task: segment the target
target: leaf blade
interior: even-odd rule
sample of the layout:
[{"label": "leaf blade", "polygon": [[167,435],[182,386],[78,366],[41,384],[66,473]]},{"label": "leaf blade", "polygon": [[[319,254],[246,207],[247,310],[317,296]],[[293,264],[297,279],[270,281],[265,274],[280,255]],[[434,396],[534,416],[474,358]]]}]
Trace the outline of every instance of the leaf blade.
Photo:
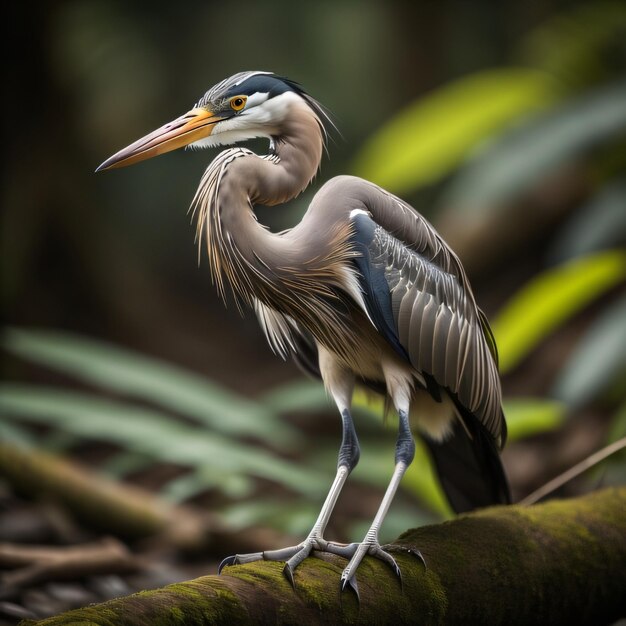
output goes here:
[{"label": "leaf blade", "polygon": [[488,135],[520,117],[549,106],[559,97],[556,82],[545,72],[522,68],[507,68],[481,72],[461,79],[419,99],[395,116],[368,141],[357,156],[352,169],[355,173],[396,193],[408,193],[420,186],[434,182],[455,167],[469,151]]},{"label": "leaf blade", "polygon": [[626,279],[626,253],[619,251],[608,251],[573,260],[547,271],[535,278],[513,296],[492,322],[492,328],[498,347],[500,362],[500,372],[505,373],[512,369],[543,339],[559,325],[580,310],[598,296]]},{"label": "leaf blade", "polygon": [[323,475],[307,471],[292,463],[262,450],[198,427],[183,424],[158,411],[106,400],[87,394],[25,384],[1,383],[0,388],[0,412],[13,419],[30,422],[47,423],[81,437],[105,440],[158,460],[190,467],[212,467],[219,476],[226,471],[236,474],[248,474],[274,481],[300,493],[317,495],[322,492],[327,480]]},{"label": "leaf blade", "polygon": [[149,400],[173,411],[178,412],[225,434],[253,436],[273,444],[285,445],[298,439],[298,433],[272,411],[196,374],[155,358],[148,357],[102,342],[58,331],[38,331],[13,327],[5,329],[2,335],[2,344],[5,349],[21,357],[57,370],[81,380],[109,390]]}]

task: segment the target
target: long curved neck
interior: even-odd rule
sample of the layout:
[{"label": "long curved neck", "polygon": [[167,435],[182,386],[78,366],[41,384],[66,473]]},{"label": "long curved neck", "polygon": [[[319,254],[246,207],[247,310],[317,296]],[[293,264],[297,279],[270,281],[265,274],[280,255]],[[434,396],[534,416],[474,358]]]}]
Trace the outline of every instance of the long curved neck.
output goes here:
[{"label": "long curved neck", "polygon": [[293,198],[306,188],[316,173],[323,150],[323,131],[315,113],[305,104],[295,104],[274,139],[274,154],[262,157],[242,148],[229,149],[221,153],[206,170],[194,201],[198,217],[198,233],[206,237],[211,274],[220,294],[224,297],[226,283],[230,286],[237,302],[243,301],[262,312],[261,316],[283,314],[281,332],[289,335],[289,320],[294,320],[325,345],[348,354],[350,341],[347,316],[351,301],[359,301],[361,295],[349,262],[356,254],[350,241],[351,228],[345,208],[314,203],[300,223],[286,233],[274,234],[258,223],[253,210],[254,204],[276,205]]},{"label": "long curved neck", "polygon": [[[269,205],[281,204],[295,197],[305,189],[315,175],[321,161],[323,146],[322,128],[314,112],[303,102],[291,102],[289,113],[285,118],[273,139],[274,150],[272,155],[261,158],[255,155],[232,163],[228,169],[228,176],[223,179],[220,194],[246,194],[246,203]],[[222,216],[226,223],[232,214],[239,213],[238,207],[227,206],[221,202],[223,212]]]},{"label": "long curved neck", "polygon": [[272,233],[258,223],[253,210],[253,204],[274,205],[288,201],[303,191],[315,175],[321,159],[323,147],[322,128],[315,114],[305,103],[294,102],[273,140],[275,153],[262,157],[242,148],[226,149],[207,167],[194,201],[198,215],[198,232],[206,237],[211,272],[221,294],[224,295],[224,277],[236,294],[252,304],[252,295],[264,301],[268,299],[267,290],[272,279],[276,277],[277,268],[289,266],[297,268],[306,264],[307,247],[294,245],[283,237]]}]

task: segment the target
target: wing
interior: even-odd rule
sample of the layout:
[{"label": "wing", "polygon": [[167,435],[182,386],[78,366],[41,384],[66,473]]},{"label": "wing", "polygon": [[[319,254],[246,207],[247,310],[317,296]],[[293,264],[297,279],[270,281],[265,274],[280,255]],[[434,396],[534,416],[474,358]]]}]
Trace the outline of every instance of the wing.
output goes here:
[{"label": "wing", "polygon": [[[389,194],[372,185],[385,202],[369,202],[366,206],[370,211],[352,211],[354,246],[360,253],[355,260],[359,273],[367,311],[380,332],[394,349],[428,380],[432,378],[440,386],[448,390],[455,399],[482,423],[496,441],[503,445],[506,429],[501,408],[501,391],[495,355],[489,350],[493,340],[484,316],[479,310],[459,261],[431,226],[414,210]],[[387,205],[395,200],[395,213]]]}]

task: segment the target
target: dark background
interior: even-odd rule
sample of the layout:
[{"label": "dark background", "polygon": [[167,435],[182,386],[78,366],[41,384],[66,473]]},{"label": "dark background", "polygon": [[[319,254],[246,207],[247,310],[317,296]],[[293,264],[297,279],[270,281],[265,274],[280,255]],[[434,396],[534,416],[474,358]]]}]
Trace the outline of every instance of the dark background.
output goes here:
[{"label": "dark background", "polygon": [[[370,135],[408,103],[453,79],[485,68],[520,63],[520,39],[542,21],[575,2],[378,2],[244,3],[187,2],[183,3],[56,2],[37,7],[14,7],[13,38],[5,74],[5,177],[2,220],[2,306],[8,324],[61,328],[111,340],[188,366],[242,391],[258,391],[275,379],[289,377],[294,370],[270,356],[253,317],[242,320],[222,306],[211,287],[205,262],[198,270],[193,228],[186,212],[200,176],[214,152],[178,152],[126,170],[94,175],[97,165],[118,149],[185,111],[215,82],[242,69],[266,69],[296,79],[331,111],[344,138],[332,143],[314,188],[289,208],[261,212],[274,229],[295,222],[318,185],[334,175],[351,171],[351,158]],[[472,274],[478,297],[489,314],[503,296],[491,294],[483,276]],[[416,207],[427,213],[435,189],[426,189]]]},{"label": "dark background", "polygon": [[[503,455],[515,501],[626,432],[626,325],[624,299],[626,224],[626,129],[624,87],[626,63],[626,11],[623,3],[544,0],[391,2],[381,0],[297,2],[124,2],[79,0],[74,2],[12,3],[6,23],[2,108],[4,158],[0,242],[3,388],[0,392],[0,439],[18,431],[44,448],[101,470],[113,456],[141,453],[105,436],[89,436],[90,415],[85,411],[82,432],[45,414],[27,420],[15,402],[45,386],[155,407],[157,400],[129,398],[16,350],[15,332],[64,332],[83,340],[96,340],[180,367],[253,402],[281,385],[303,380],[296,367],[273,356],[251,311],[241,319],[234,306],[224,307],[211,284],[205,253],[199,258],[188,208],[203,171],[217,151],[177,151],[128,168],[95,174],[96,167],[114,152],[188,110],[215,82],[242,70],[269,70],[298,81],[330,111],[341,134],[334,133],[316,181],[300,198],[284,207],[257,208],[260,220],[276,232],[297,222],[317,189],[332,176],[349,173],[366,176],[396,192],[429,218],[458,253],[467,270],[479,304],[493,321],[527,287],[567,262],[581,260],[581,269],[528,295],[512,317],[519,328],[538,310],[540,320],[554,320],[548,331],[537,331],[531,322],[516,343],[524,354],[502,370],[505,407],[517,429]],[[493,69],[504,78],[500,90],[485,87],[485,108],[505,93],[518,71],[532,70],[555,88],[550,97],[480,131],[453,156],[445,132],[480,110],[480,94],[467,102],[449,96],[419,133],[410,132],[411,107],[425,106],[433,96]],[[274,499],[293,504],[301,516],[250,514],[248,525],[299,536],[312,524],[321,496],[305,502],[272,482],[254,479],[246,488],[225,478],[222,490],[218,473],[186,501],[202,510],[221,511],[242,501],[274,508]],[[309,402],[312,387],[290,392],[299,409],[283,411],[284,422],[304,432],[304,441],[290,450],[242,435],[239,440],[332,477],[341,428],[334,409]],[[393,429],[359,421],[365,443],[388,445],[388,465],[379,467],[362,455],[361,478],[347,485],[330,528],[333,538],[355,540],[375,511],[393,460]],[[384,160],[431,141],[433,158],[450,157],[437,176],[419,177],[431,157],[426,149],[413,179],[396,187],[383,174]],[[408,479],[388,521],[387,534],[441,517],[421,501]],[[123,593],[212,570],[222,554],[219,547],[194,556],[168,556],[182,569],[161,579],[124,582]],[[164,455],[122,477],[156,492],[188,470]],[[625,479],[623,455],[562,488],[557,495],[575,495]],[[585,259],[611,249],[617,268],[609,281],[591,280],[568,294],[561,288],[583,276]],[[6,481],[0,484],[0,523],[16,511],[41,517],[40,507]],[[408,111],[407,131],[374,166],[363,165],[380,132]],[[57,603],[49,610],[38,600],[17,594],[13,599],[40,616],[68,607]],[[499,322],[496,337],[508,355],[511,336]],[[491,165],[482,179],[472,167],[484,157]],[[98,534],[85,526],[70,542]],[[183,406],[169,418],[188,424]],[[508,179],[500,196],[486,192]],[[22,541],[50,541],[49,534]],[[267,147],[259,140],[251,148],[262,152]],[[496,165],[514,163],[505,173]]]}]

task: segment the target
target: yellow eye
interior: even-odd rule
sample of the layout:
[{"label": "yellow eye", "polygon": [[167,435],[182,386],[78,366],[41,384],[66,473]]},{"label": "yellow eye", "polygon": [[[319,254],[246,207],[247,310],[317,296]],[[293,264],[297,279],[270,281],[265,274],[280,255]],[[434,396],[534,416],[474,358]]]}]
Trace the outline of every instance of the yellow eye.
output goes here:
[{"label": "yellow eye", "polygon": [[246,96],[236,96],[230,99],[230,106],[233,110],[237,112],[242,110],[246,104],[247,98]]}]

